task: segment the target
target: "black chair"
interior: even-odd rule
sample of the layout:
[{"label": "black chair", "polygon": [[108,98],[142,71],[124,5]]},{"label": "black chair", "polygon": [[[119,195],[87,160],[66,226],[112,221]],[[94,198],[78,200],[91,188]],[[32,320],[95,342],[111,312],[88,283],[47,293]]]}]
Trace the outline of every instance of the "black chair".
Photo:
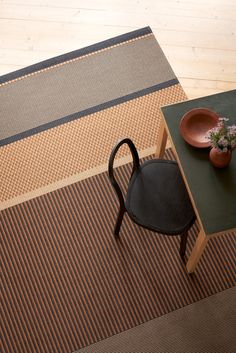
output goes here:
[{"label": "black chair", "polygon": [[[109,178],[113,186],[118,197],[120,206],[118,215],[114,230],[114,234],[118,236],[125,211],[127,212],[132,220],[139,225],[152,231],[171,236],[174,235],[181,235],[180,250],[181,257],[184,257],[185,254],[188,231],[193,224],[196,218],[191,202],[179,169],[178,164],[174,161],[159,159],[155,159],[149,160],[140,165],[138,153],[134,144],[129,138],[124,138],[116,144],[111,153],[109,160]],[[120,187],[115,179],[113,166],[116,154],[119,149],[124,143],[129,146],[133,159],[133,167],[125,202]]]}]

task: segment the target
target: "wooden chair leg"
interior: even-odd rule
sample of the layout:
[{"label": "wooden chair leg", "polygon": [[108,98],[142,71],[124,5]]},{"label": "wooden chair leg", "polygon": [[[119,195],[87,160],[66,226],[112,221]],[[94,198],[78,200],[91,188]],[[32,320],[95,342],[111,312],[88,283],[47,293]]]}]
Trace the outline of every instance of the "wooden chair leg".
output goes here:
[{"label": "wooden chair leg", "polygon": [[188,236],[188,232],[186,232],[181,235],[180,250],[180,254],[182,258],[184,257],[186,249],[187,239]]},{"label": "wooden chair leg", "polygon": [[117,238],[119,235],[120,228],[123,218],[125,211],[125,209],[121,208],[120,207],[119,213],[117,217],[116,224],[115,223],[114,233]]}]

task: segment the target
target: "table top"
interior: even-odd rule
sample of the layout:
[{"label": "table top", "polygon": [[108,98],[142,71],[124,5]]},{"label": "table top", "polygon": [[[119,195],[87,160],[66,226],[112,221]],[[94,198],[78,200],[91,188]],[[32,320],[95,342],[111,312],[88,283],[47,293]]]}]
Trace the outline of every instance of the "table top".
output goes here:
[{"label": "table top", "polygon": [[171,138],[177,153],[183,174],[186,181],[199,216],[202,225],[206,235],[218,233],[229,230],[236,229],[236,149],[232,155],[232,159],[229,166],[223,169],[214,168],[209,161],[209,148],[205,148],[201,149],[193,147],[187,144],[180,135],[179,124],[182,117],[186,112],[194,108],[207,108],[213,110],[221,116],[226,117],[230,119],[230,125],[236,124],[236,90],[226,92],[187,101],[167,106],[161,108],[166,125]]}]

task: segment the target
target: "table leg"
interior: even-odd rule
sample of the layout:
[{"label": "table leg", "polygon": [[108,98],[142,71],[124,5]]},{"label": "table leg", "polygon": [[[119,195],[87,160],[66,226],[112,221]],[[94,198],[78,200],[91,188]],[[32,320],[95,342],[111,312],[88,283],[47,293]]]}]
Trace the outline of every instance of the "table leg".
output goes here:
[{"label": "table leg", "polygon": [[200,230],[195,244],[188,260],[187,265],[186,263],[187,271],[190,273],[194,272],[195,269],[202,255],[207,243],[207,239],[204,231],[202,230]]},{"label": "table leg", "polygon": [[159,132],[157,144],[156,154],[155,154],[157,158],[163,158],[165,151],[167,140],[167,132],[164,123],[163,119],[161,119],[160,123],[160,127]]}]

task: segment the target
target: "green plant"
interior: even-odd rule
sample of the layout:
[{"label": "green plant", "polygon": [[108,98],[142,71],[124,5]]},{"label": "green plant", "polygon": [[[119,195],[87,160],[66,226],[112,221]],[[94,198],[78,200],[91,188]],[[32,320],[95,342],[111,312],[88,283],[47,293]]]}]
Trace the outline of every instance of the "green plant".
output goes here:
[{"label": "green plant", "polygon": [[232,125],[230,126],[228,125],[229,119],[224,117],[220,117],[217,126],[208,131],[207,137],[208,139],[211,143],[212,147],[216,147],[219,150],[223,152],[229,151],[233,150],[236,146],[236,125]]}]

